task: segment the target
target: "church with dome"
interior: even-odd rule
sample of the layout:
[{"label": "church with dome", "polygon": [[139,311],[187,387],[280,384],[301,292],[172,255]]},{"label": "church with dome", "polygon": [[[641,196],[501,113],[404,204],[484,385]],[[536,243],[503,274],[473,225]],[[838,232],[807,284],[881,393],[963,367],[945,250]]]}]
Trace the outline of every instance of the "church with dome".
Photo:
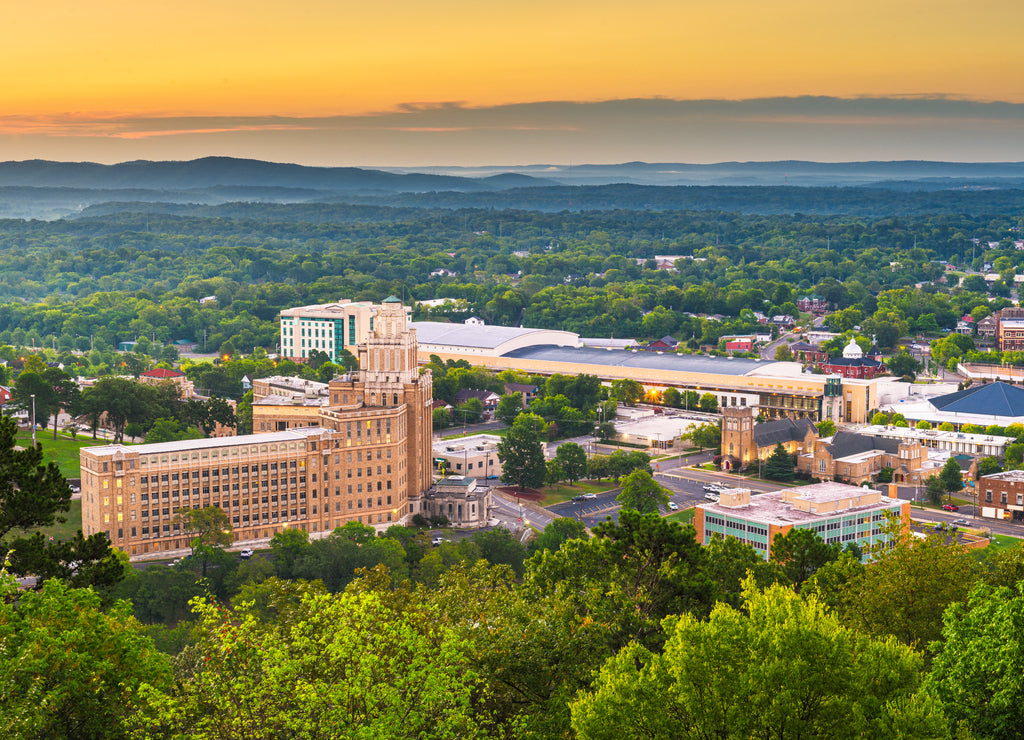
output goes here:
[{"label": "church with dome", "polygon": [[866,354],[851,336],[849,344],[844,348],[842,358],[833,358],[822,361],[820,365],[823,372],[827,374],[839,374],[847,378],[864,379],[870,379],[884,372],[886,368],[877,349],[874,347]]}]

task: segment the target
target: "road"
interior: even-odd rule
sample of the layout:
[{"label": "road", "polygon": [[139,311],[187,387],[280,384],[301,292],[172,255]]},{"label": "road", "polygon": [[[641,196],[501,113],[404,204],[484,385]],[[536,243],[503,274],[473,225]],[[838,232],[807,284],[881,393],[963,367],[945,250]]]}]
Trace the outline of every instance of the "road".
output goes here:
[{"label": "road", "polygon": [[[995,533],[1019,538],[1024,537],[1024,525],[1005,521],[981,517],[976,511],[973,504],[959,506],[958,511],[952,512],[927,508],[912,506],[911,513],[912,518],[921,521],[950,523],[956,519],[966,519],[970,528],[982,528]],[[912,486],[897,486],[897,494],[900,500],[919,501],[924,489]]]},{"label": "road", "polygon": [[[689,469],[686,465],[708,461],[712,458],[710,453],[683,458],[681,465],[679,457],[653,463],[655,480],[670,492],[670,500],[681,510],[706,502],[703,486],[707,483],[714,482],[746,487],[758,492],[777,490],[780,486],[767,482],[751,481],[735,476],[703,470]],[[548,511],[558,516],[578,518],[590,527],[607,519],[617,520],[620,507],[615,500],[621,489],[617,488],[603,493],[597,494],[595,498],[576,502],[566,501],[547,507]],[[667,508],[663,513],[671,513]]]}]

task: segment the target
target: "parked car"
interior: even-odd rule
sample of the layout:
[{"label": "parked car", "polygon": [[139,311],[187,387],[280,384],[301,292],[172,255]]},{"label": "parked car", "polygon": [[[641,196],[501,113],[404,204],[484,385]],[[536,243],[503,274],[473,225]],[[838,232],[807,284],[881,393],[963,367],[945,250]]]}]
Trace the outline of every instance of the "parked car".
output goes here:
[{"label": "parked car", "polygon": [[708,491],[710,492],[705,493],[704,499],[714,502],[718,502],[720,497],[718,493],[713,491]]},{"label": "parked car", "polygon": [[675,502],[671,501],[669,501],[667,505],[668,509],[673,510],[678,510],[678,506]]},{"label": "parked car", "polygon": [[584,500],[592,500],[597,499],[597,495],[594,493],[587,493],[583,495]]},{"label": "parked car", "polygon": [[956,510],[957,512],[959,507],[957,505],[949,504],[943,504],[942,507],[943,510],[955,512]]},{"label": "parked car", "polygon": [[242,559],[249,559],[253,556],[254,552],[251,548],[244,548],[239,553],[239,557]]},{"label": "parked car", "polygon": [[573,496],[571,500],[574,502],[582,502],[586,498],[582,495],[575,495],[577,496]]},{"label": "parked car", "polygon": [[953,520],[953,524],[961,526],[968,526],[969,524],[967,520],[960,518],[962,519],[957,519]]},{"label": "parked car", "polygon": [[434,535],[432,538],[432,546],[440,546],[443,542],[447,541],[443,536],[439,535]]}]

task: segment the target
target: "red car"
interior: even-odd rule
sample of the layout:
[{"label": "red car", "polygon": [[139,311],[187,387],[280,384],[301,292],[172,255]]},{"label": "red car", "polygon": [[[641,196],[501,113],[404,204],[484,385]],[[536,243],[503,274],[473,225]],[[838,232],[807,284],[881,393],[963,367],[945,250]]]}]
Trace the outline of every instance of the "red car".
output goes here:
[{"label": "red car", "polygon": [[950,504],[945,504],[941,506],[944,510],[953,512],[958,511],[959,506]]}]

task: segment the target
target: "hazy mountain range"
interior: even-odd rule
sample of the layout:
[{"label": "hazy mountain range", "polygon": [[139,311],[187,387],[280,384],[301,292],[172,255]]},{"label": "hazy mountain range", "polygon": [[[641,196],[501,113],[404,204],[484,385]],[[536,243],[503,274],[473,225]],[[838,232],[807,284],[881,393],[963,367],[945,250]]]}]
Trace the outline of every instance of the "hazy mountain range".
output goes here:
[{"label": "hazy mountain range", "polygon": [[[313,167],[225,157],[211,157],[189,161],[136,161],[110,165],[35,160],[0,163],[0,218],[55,218],[77,214],[99,203],[178,203],[210,206],[233,202],[302,203],[353,201],[386,203],[398,199],[405,205],[439,205],[451,207],[518,207],[563,208],[574,199],[566,194],[567,187],[578,193],[577,207],[613,207],[587,197],[589,188],[617,185],[677,187],[687,186],[760,187],[846,187],[909,191],[1016,189],[1024,187],[1024,163],[961,163],[914,161],[827,163],[796,161],[702,164],[635,162],[611,165],[540,165],[501,167],[435,167],[412,170]],[[546,207],[544,193],[536,192],[524,199],[522,189],[549,188],[553,199]],[[440,193],[453,194],[448,200],[436,197]]]}]

